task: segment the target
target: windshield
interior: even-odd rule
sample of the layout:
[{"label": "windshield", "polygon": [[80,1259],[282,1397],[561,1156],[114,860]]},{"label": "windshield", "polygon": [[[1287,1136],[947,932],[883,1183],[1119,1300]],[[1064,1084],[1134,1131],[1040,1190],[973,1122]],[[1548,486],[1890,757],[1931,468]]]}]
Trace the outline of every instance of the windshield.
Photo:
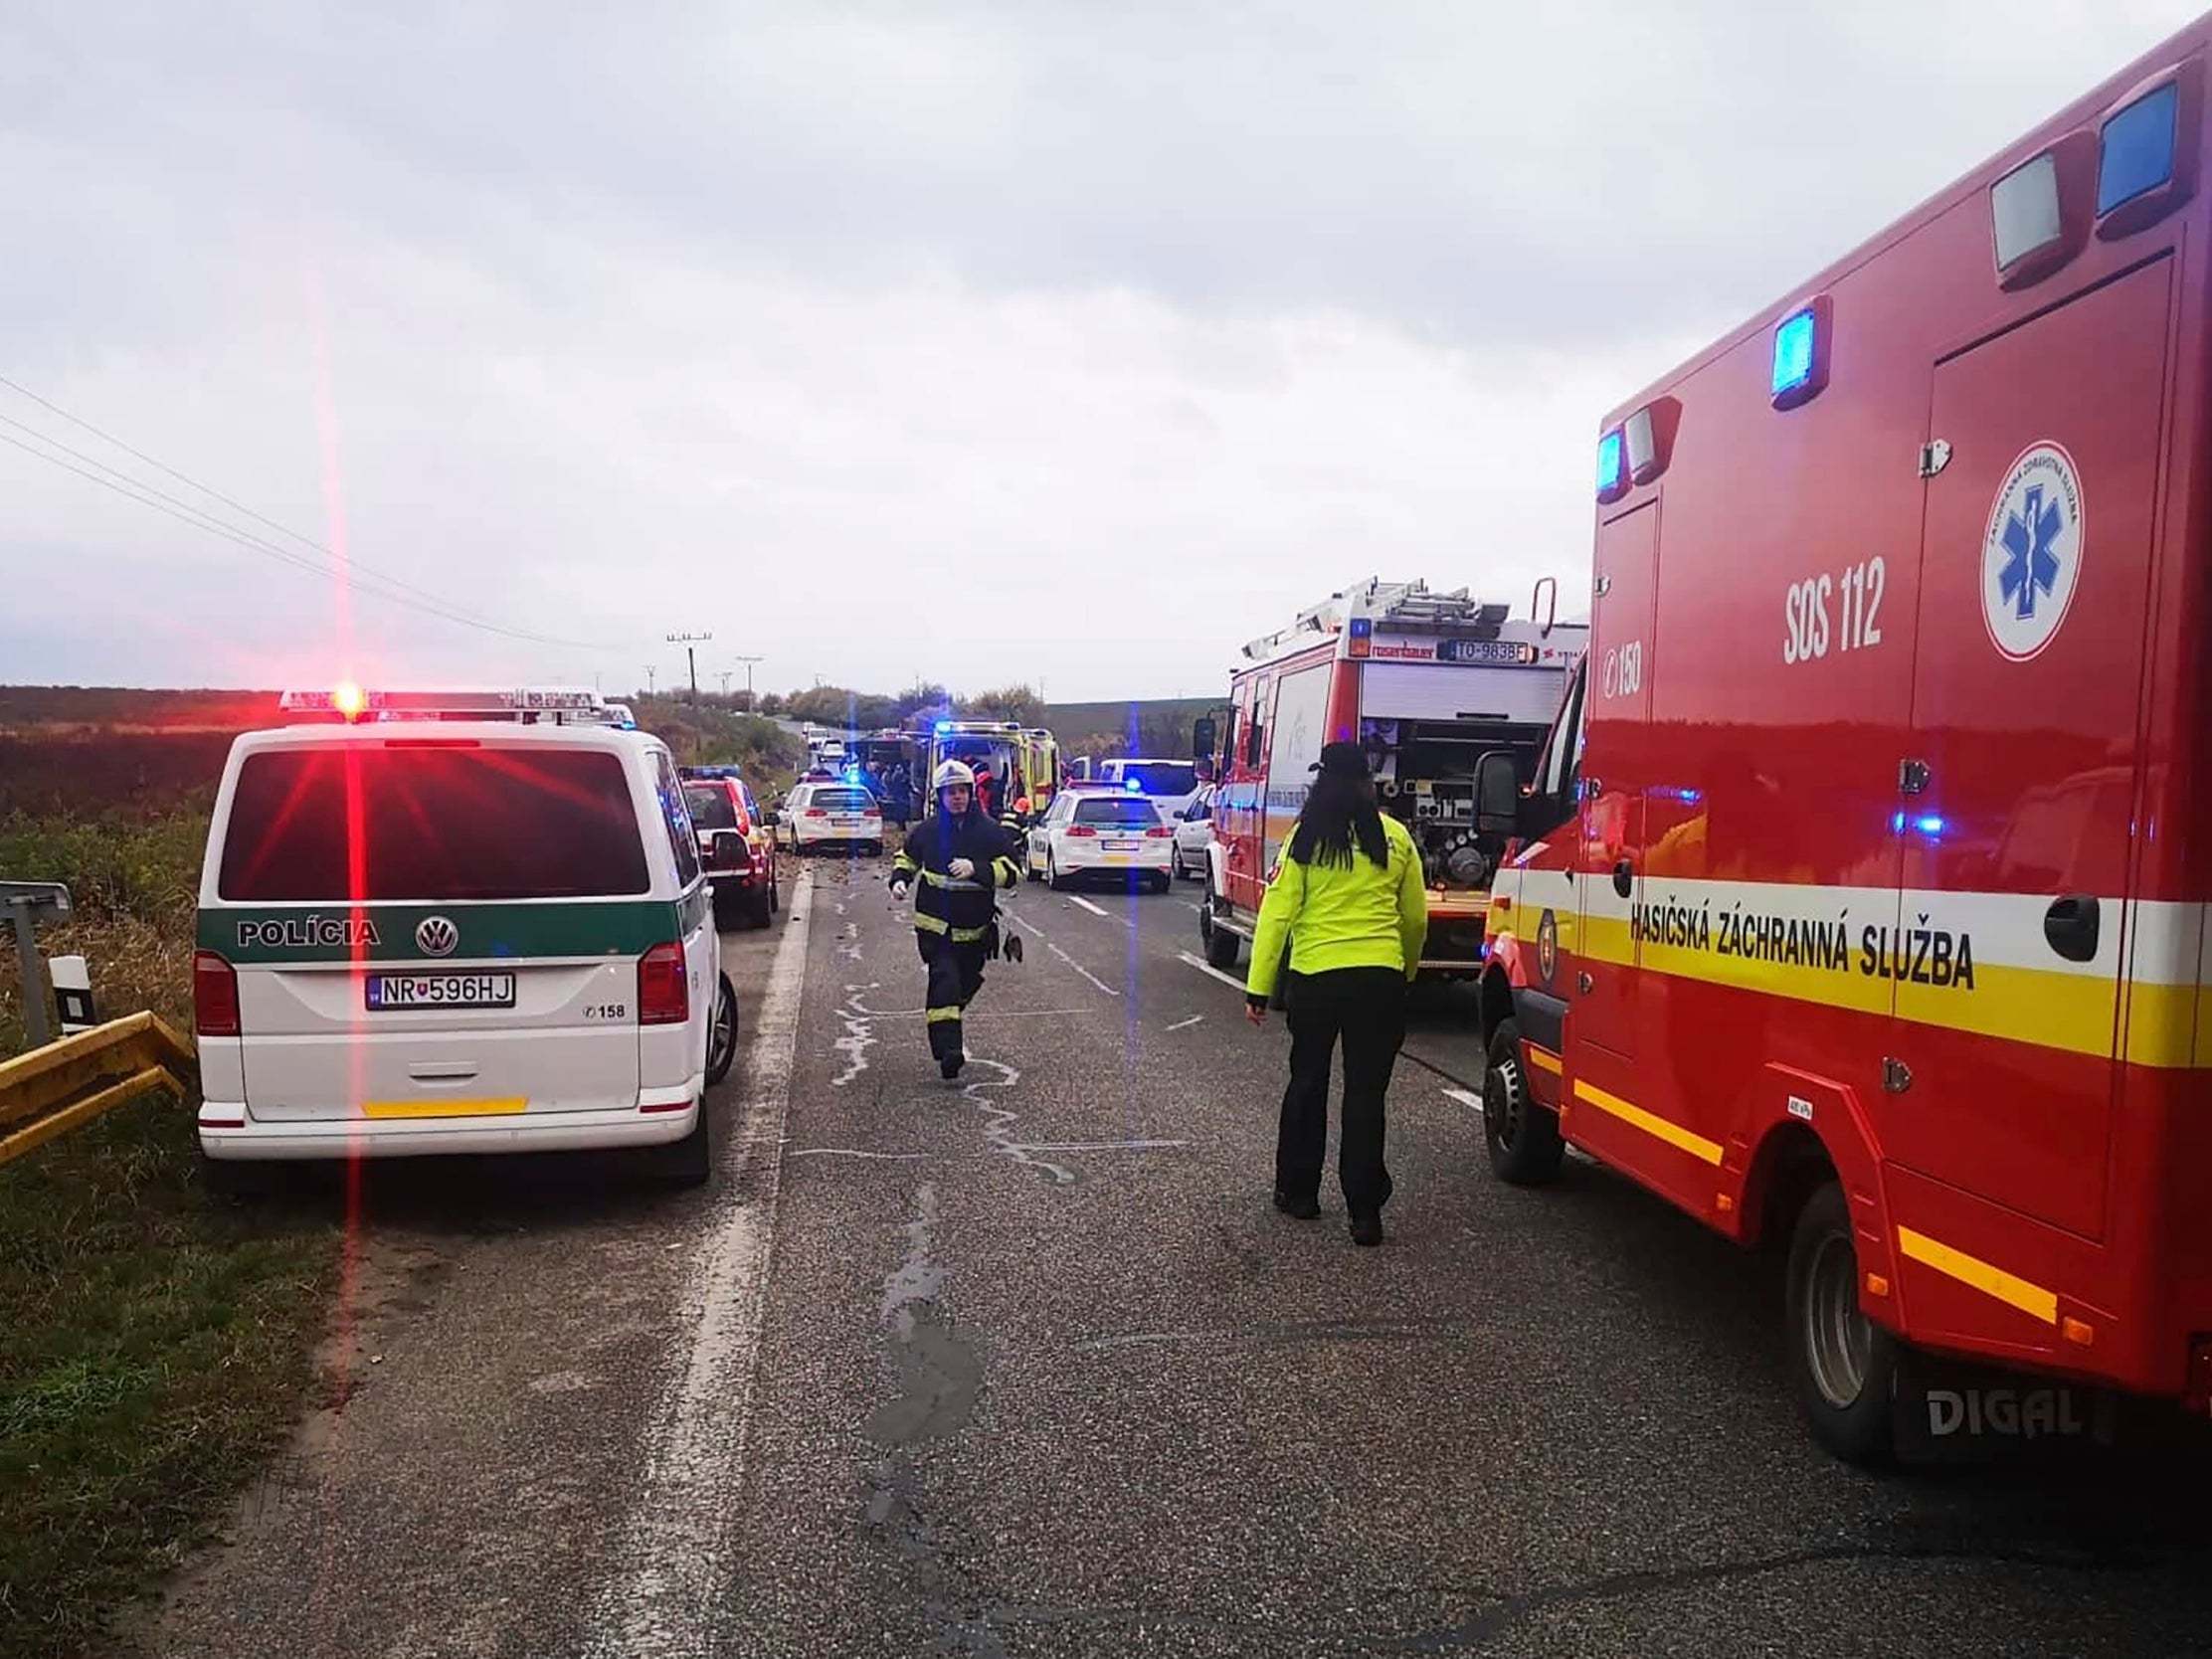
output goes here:
[{"label": "windshield", "polygon": [[685,800],[695,829],[700,831],[739,829],[738,819],[728,790],[718,786],[687,786],[684,791]]},{"label": "windshield", "polygon": [[1079,800],[1074,815],[1074,822],[1082,825],[1150,828],[1161,823],[1159,810],[1151,801],[1141,796],[1101,796]]},{"label": "windshield", "polygon": [[619,755],[593,750],[334,745],[255,753],[242,764],[224,838],[218,886],[223,899],[244,902],[426,901],[645,894],[650,885],[627,769]]},{"label": "windshield", "polygon": [[1134,780],[1143,794],[1160,796],[1179,796],[1191,794],[1197,788],[1197,772],[1195,762],[1143,761],[1126,763],[1120,771],[1124,783]]}]

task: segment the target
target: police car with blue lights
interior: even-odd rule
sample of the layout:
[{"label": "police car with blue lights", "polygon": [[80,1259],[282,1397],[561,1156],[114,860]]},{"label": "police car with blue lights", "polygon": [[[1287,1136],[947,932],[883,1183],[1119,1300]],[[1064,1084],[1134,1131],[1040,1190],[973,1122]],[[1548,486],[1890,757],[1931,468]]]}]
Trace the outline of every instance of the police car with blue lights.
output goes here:
[{"label": "police car with blue lights", "polygon": [[235,1188],[269,1161],[637,1147],[676,1182],[702,1183],[711,1171],[704,1091],[729,1071],[737,1041],[737,998],[722,971],[707,878],[672,755],[655,737],[624,726],[595,692],[571,688],[380,693],[352,687],[282,694],[286,725],[238,737],[223,773],[200,880],[194,979],[202,1093],[197,1132],[212,1185]]}]

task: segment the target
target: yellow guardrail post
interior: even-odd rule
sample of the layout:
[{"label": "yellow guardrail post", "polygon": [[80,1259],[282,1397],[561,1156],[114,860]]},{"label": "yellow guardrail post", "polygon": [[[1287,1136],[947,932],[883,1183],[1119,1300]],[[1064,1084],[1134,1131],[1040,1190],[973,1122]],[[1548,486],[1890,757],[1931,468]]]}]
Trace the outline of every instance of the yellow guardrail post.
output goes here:
[{"label": "yellow guardrail post", "polygon": [[154,1087],[167,1087],[183,1098],[197,1065],[192,1041],[149,1011],[114,1020],[0,1062],[0,1164],[4,1164]]}]

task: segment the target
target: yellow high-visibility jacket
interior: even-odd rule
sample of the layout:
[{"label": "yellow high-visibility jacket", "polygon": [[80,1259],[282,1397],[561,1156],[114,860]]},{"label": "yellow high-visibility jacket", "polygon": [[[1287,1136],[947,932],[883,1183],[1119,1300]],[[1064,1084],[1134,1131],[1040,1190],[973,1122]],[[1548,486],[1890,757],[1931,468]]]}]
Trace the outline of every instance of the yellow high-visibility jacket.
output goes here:
[{"label": "yellow high-visibility jacket", "polygon": [[1427,898],[1419,855],[1408,830],[1386,812],[1381,816],[1387,843],[1387,865],[1378,865],[1356,847],[1350,865],[1303,864],[1290,856],[1287,841],[1260,908],[1246,989],[1248,998],[1265,999],[1273,994],[1287,936],[1291,971],[1304,975],[1351,967],[1387,967],[1403,971],[1409,981],[1416,976],[1428,926]]}]

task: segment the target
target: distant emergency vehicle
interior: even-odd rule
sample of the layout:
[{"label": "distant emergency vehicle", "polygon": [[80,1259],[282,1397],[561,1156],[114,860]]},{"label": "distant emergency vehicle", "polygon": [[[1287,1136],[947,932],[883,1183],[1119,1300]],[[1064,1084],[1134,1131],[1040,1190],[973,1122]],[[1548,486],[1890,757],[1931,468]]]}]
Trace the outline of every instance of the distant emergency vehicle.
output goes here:
[{"label": "distant emergency vehicle", "polygon": [[917,776],[933,776],[938,765],[954,759],[990,777],[994,813],[1009,819],[1023,805],[1031,820],[1041,817],[1061,786],[1061,765],[1058,745],[1050,730],[1025,727],[1014,721],[941,720],[933,721],[916,739],[922,750]]},{"label": "distant emergency vehicle", "polygon": [[2205,62],[2212,26],[2200,22],[1606,418],[1597,443],[1593,636],[1533,782],[1495,764],[1480,781],[1485,823],[1520,837],[1495,886],[1481,1012],[1491,1047],[1485,1133],[1507,1180],[1545,1180],[1571,1142],[1739,1241],[1788,1241],[1787,1310],[1796,1386],[1818,1438],[1851,1459],[1992,1423],[2018,1434],[2093,1420],[2072,1392],[2005,1387],[2001,1414],[1973,1389],[1909,1387],[1931,1351],[2206,1404],[2212,1396],[2212,1005],[2204,991],[2211,860],[2212,462],[2208,416]]},{"label": "distant emergency vehicle", "polygon": [[1419,848],[1430,894],[1430,925],[1424,971],[1472,976],[1480,967],[1489,881],[1505,842],[1477,830],[1474,771],[1484,754],[1502,753],[1519,773],[1533,774],[1535,757],[1588,633],[1583,624],[1509,620],[1509,608],[1409,583],[1369,580],[1304,612],[1292,627],[1242,647],[1247,664],[1232,674],[1226,729],[1202,719],[1195,748],[1214,759],[1213,840],[1208,850],[1208,901],[1199,918],[1206,956],[1216,967],[1231,967],[1251,934],[1269,873],[1305,799],[1324,742],[1357,740],[1368,749],[1385,810],[1406,823]]}]

